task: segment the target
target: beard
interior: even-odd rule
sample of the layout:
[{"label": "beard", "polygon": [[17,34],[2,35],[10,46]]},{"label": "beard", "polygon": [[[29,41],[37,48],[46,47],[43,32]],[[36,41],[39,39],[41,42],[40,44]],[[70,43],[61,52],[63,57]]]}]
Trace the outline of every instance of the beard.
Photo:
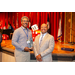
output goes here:
[{"label": "beard", "polygon": [[28,23],[23,23],[22,27],[23,26],[25,28],[27,28]]},{"label": "beard", "polygon": [[25,24],[28,25],[28,23],[24,23],[25,26]]}]

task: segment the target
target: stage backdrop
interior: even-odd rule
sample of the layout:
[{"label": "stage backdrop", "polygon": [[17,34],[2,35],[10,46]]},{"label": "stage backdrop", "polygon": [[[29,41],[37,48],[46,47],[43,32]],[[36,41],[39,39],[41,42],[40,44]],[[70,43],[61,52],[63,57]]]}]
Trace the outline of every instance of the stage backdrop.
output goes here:
[{"label": "stage backdrop", "polygon": [[[8,26],[8,23],[10,23],[14,29],[16,29],[21,26],[21,17],[23,16],[27,16],[29,18],[31,25],[37,24],[40,30],[40,28],[41,24],[46,23],[47,23],[48,20],[50,23],[50,31],[51,35],[53,35],[55,40],[57,40],[57,37],[59,25],[60,16],[61,18],[62,32],[62,42],[64,39],[64,25],[65,13],[63,12],[0,12],[0,23],[2,27],[2,30],[5,26],[7,30]],[[28,26],[29,28],[29,25]]]}]

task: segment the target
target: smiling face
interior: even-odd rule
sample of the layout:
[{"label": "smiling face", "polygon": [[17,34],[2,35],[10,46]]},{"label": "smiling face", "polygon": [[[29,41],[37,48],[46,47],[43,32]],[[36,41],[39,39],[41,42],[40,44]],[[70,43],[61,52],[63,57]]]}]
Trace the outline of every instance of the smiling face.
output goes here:
[{"label": "smiling face", "polygon": [[25,28],[27,28],[28,24],[28,19],[27,18],[23,18],[21,22],[22,26]]},{"label": "smiling face", "polygon": [[41,26],[41,30],[42,34],[46,33],[48,29],[48,28],[47,24],[42,24]]}]

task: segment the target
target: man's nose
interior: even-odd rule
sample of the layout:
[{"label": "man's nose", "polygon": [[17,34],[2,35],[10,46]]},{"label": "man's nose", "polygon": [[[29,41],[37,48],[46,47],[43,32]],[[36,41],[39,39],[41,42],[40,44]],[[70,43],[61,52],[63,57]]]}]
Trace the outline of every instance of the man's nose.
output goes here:
[{"label": "man's nose", "polygon": [[26,21],[23,23],[28,23]]}]

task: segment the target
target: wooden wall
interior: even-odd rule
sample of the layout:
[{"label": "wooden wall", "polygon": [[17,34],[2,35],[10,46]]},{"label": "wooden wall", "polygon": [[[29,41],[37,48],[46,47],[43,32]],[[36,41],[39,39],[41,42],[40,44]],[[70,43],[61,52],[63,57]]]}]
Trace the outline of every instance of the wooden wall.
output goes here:
[{"label": "wooden wall", "polygon": [[[65,36],[66,42],[73,42],[73,38],[74,38],[74,42],[75,42],[75,12],[70,13],[72,12],[66,12],[66,33],[65,31],[66,35],[65,34],[66,38]],[[72,29],[72,33],[70,32],[71,30]],[[71,15],[72,13],[72,17],[71,19]],[[72,22],[72,24],[70,23]],[[71,38],[70,36],[71,34]],[[72,28],[71,27],[72,25]],[[72,21],[71,21],[71,20],[72,20]],[[73,36],[74,36],[74,37],[73,37]]]},{"label": "wooden wall", "polygon": [[72,29],[73,27],[72,34],[73,34],[72,39],[73,42],[73,37],[74,35],[74,43],[75,41],[75,12],[73,12],[72,15],[73,22],[72,23]]}]

